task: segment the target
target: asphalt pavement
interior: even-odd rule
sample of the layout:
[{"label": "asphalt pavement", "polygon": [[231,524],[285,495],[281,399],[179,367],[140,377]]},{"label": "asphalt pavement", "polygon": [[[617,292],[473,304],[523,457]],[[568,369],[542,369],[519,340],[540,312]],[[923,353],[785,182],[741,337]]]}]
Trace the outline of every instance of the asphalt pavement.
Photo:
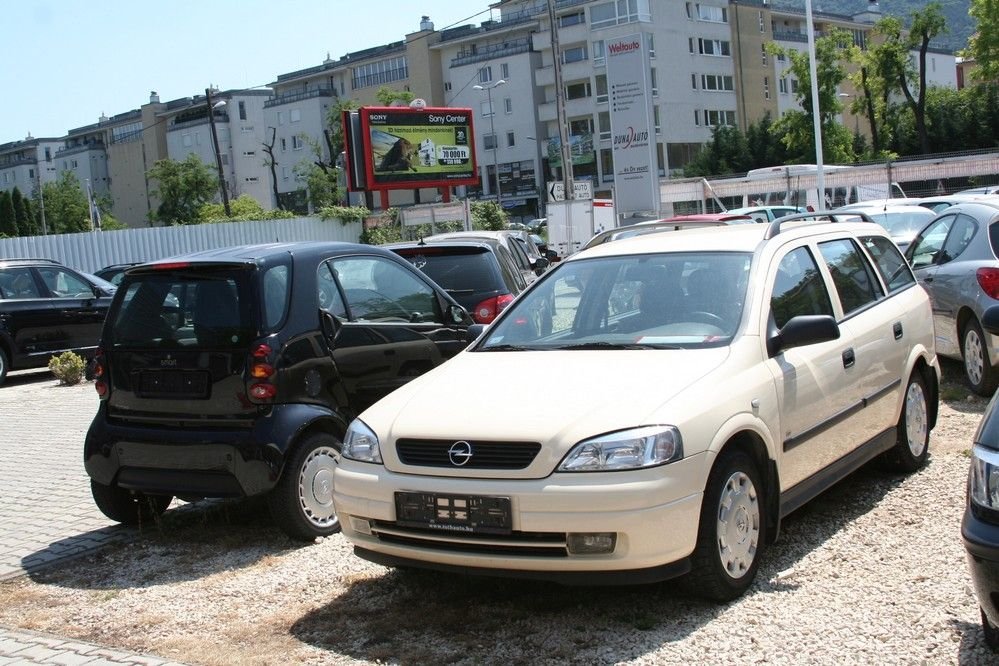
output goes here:
[{"label": "asphalt pavement", "polygon": [[[63,387],[48,371],[11,372],[0,390],[0,581],[51,568],[114,543],[136,539],[139,531],[110,522],[94,505],[82,459],[83,439],[99,403],[92,382]],[[158,657],[139,655],[52,635],[0,627],[0,664],[57,664],[68,665],[131,664],[163,665],[175,663]]]}]

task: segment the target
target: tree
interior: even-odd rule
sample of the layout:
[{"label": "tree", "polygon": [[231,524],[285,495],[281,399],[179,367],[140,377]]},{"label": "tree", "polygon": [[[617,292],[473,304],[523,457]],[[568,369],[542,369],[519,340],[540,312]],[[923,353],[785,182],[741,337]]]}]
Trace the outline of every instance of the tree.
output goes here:
[{"label": "tree", "polygon": [[19,226],[19,230],[23,235],[30,236],[41,235],[42,231],[40,220],[35,211],[32,199],[27,197],[23,197],[23,201],[26,217],[26,223],[24,227]]},{"label": "tree", "polygon": [[386,86],[381,86],[375,95],[377,100],[383,106],[391,106],[395,103],[400,103],[403,105],[407,105],[415,99],[415,94],[409,91],[399,91]]},{"label": "tree", "polygon": [[47,224],[49,233],[76,233],[91,230],[90,208],[86,197],[75,174],[70,171],[63,171],[57,181],[43,184],[43,192]]},{"label": "tree", "polygon": [[266,211],[250,194],[243,194],[231,201],[230,208],[232,215],[227,217],[222,204],[211,202],[203,205],[199,211],[198,222],[208,222],[212,223],[257,220],[285,219],[294,217],[293,213],[281,210]]},{"label": "tree", "polygon": [[999,81],[999,9],[995,0],[971,0],[969,14],[977,21],[977,32],[970,38],[968,48],[963,54],[974,59],[977,66],[972,76],[983,82],[994,82]]},{"label": "tree", "polygon": [[15,215],[15,219],[19,234],[22,236],[30,236],[37,235],[34,222],[31,216],[30,209],[30,200],[23,196],[19,188],[15,186],[11,193],[11,197]]},{"label": "tree", "polygon": [[703,176],[725,174],[748,171],[752,162],[746,137],[738,128],[719,125],[712,130],[712,138],[693,158],[684,169],[685,176]]},{"label": "tree", "polygon": [[284,205],[281,199],[278,187],[277,174],[277,169],[278,163],[273,150],[276,140],[276,128],[270,126],[271,136],[270,143],[262,143],[264,152],[267,156],[264,161],[264,165],[270,168],[272,187],[272,191],[276,205],[279,210],[284,210]]},{"label": "tree", "polygon": [[509,219],[507,214],[497,202],[491,201],[480,201],[471,203],[471,215],[473,228],[479,230],[501,230],[505,229]]},{"label": "tree", "polygon": [[338,157],[344,150],[344,133],[342,125],[342,112],[357,109],[358,105],[354,100],[344,99],[331,106],[327,114],[322,143],[306,135],[301,137],[310,144],[313,155],[312,162],[304,160],[293,168],[297,178],[306,184],[308,196],[314,210],[318,210],[339,204],[342,198],[339,186],[340,167],[337,166]]},{"label": "tree", "polygon": [[[815,56],[823,150],[823,162],[853,162],[852,137],[836,119],[844,108],[838,96],[838,88],[847,76],[843,61],[849,53],[846,46],[853,42],[850,33],[841,29],[835,29],[815,40]],[[808,53],[782,47],[770,42],[767,52],[788,57],[790,75],[800,82],[796,98],[803,110],[790,110],[774,124],[774,129],[781,135],[790,161],[816,162],[810,65]]]},{"label": "tree", "polygon": [[157,161],[147,173],[148,177],[157,182],[153,193],[161,202],[151,217],[156,221],[166,225],[183,224],[193,224],[198,222],[198,213],[202,205],[214,199],[218,189],[218,181],[211,169],[192,153],[183,162],[167,159]]},{"label": "tree", "polygon": [[0,237],[14,237],[18,236],[18,228],[16,222],[16,217],[11,195],[7,190],[0,191]]}]

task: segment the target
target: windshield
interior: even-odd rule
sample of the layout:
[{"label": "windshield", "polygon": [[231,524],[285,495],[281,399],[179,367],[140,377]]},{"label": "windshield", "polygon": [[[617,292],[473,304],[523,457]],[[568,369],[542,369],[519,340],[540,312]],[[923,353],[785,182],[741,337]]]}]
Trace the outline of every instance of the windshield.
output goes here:
[{"label": "windshield", "polygon": [[934,216],[933,212],[928,209],[924,211],[907,211],[870,213],[871,217],[879,224],[888,231],[891,236],[915,236]]},{"label": "windshield", "polygon": [[678,253],[632,255],[572,261],[559,266],[514,304],[509,312],[489,330],[476,349],[482,351],[619,348],[624,349],[698,348],[728,345],[741,319],[752,255],[745,253],[706,252]]}]

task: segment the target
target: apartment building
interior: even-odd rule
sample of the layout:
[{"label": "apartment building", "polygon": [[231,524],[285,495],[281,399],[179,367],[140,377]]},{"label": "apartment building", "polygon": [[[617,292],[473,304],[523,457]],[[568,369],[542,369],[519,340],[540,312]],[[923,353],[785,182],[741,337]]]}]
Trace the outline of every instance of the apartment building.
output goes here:
[{"label": "apartment building", "polygon": [[16,186],[24,196],[32,196],[44,183],[53,182],[58,178],[58,171],[53,158],[63,143],[59,138],[35,138],[29,134],[26,139],[0,144],[0,190],[12,191]]}]

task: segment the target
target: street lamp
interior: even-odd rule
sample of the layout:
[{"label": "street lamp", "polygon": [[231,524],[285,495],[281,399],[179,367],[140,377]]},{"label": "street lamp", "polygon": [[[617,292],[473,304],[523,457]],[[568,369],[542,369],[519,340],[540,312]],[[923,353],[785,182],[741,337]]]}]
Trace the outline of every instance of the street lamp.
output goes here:
[{"label": "street lamp", "polygon": [[816,162],[817,207],[819,211],[825,210],[825,195],[823,165],[823,149],[822,144],[821,121],[817,75],[815,39],[811,0],[805,0],[806,8],[807,37],[809,56],[809,64],[811,83],[812,108]]},{"label": "street lamp", "polygon": [[214,110],[226,106],[226,100],[220,100],[213,105],[211,101],[211,88],[206,88],[205,93],[211,132],[215,154],[222,201],[226,216],[229,217],[232,215],[223,171],[223,167],[216,128],[214,118]]},{"label": "street lamp", "polygon": [[498,156],[497,152],[498,146],[498,138],[495,132],[494,121],[495,110],[492,103],[491,94],[492,89],[497,87],[506,83],[505,79],[501,79],[489,85],[476,85],[472,87],[477,90],[485,90],[487,93],[487,97],[490,113],[489,117],[490,121],[490,130],[493,137],[493,163],[495,174],[495,178],[497,203],[502,209],[502,195],[500,187],[500,178],[498,168]]}]

